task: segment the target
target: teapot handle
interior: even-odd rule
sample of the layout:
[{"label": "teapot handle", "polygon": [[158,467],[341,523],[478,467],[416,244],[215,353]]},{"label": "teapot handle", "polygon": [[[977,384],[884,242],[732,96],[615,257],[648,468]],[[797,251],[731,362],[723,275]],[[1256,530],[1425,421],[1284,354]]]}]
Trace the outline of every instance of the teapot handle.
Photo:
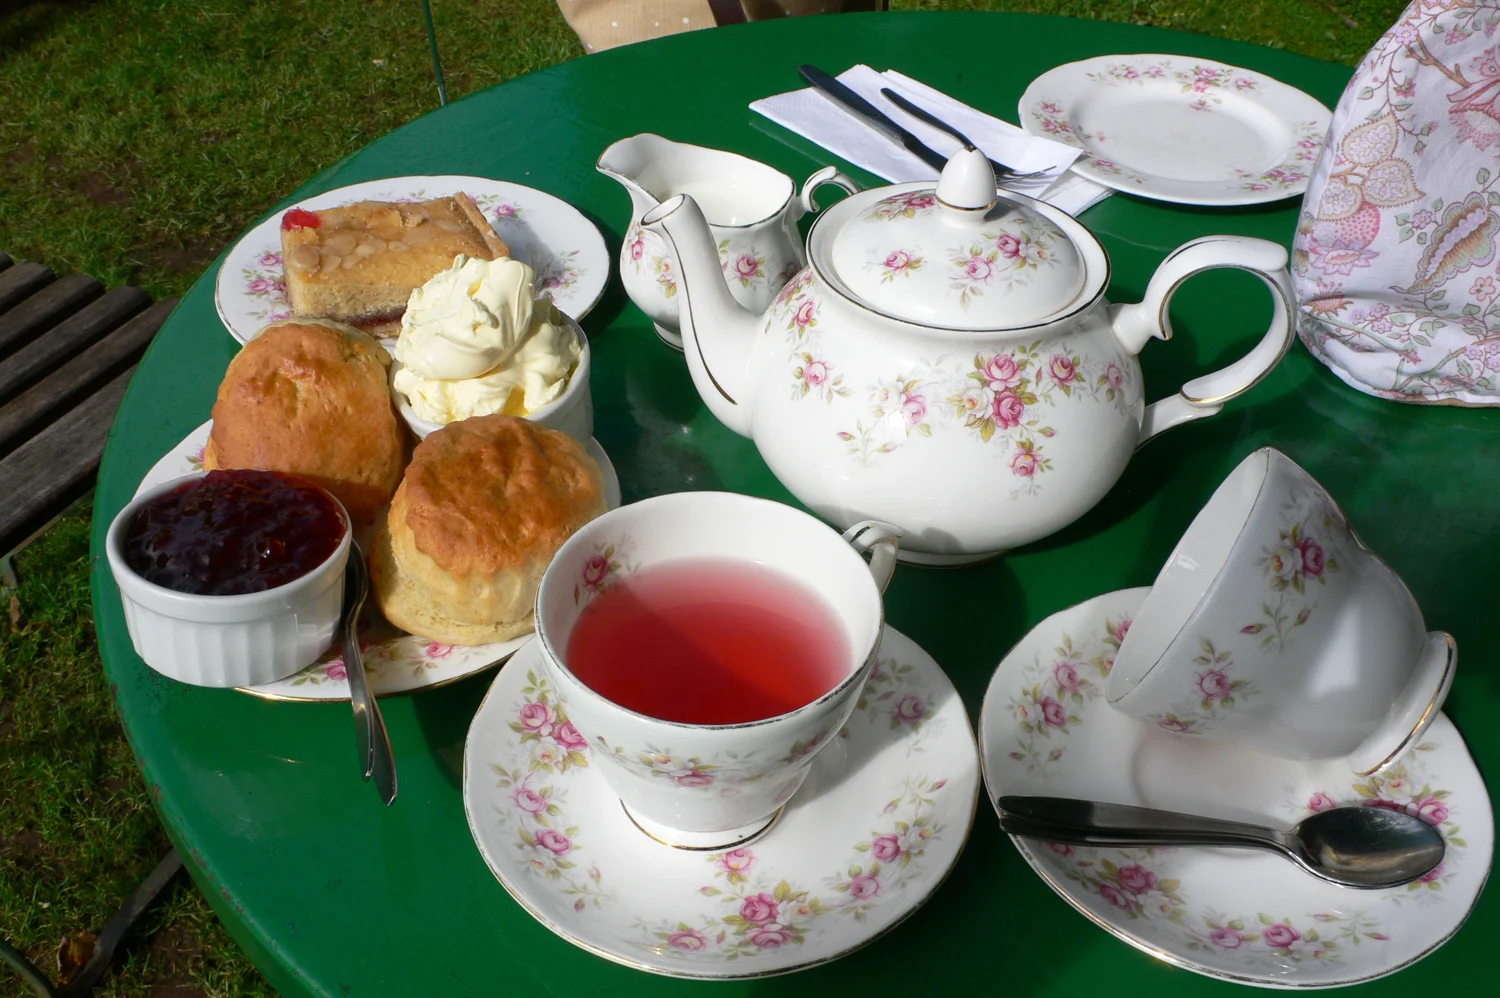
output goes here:
[{"label": "teapot handle", "polygon": [[790,214],[792,222],[808,213],[820,210],[814,195],[817,188],[830,183],[840,187],[848,194],[857,193],[860,189],[858,184],[835,167],[827,166],[813,173],[803,184],[800,193],[795,196],[793,209]]},{"label": "teapot handle", "polygon": [[1165,429],[1219,412],[1226,401],[1252,388],[1281,361],[1293,339],[1294,294],[1287,269],[1288,253],[1280,244],[1257,238],[1220,235],[1205,237],[1186,243],[1168,256],[1152,277],[1143,300],[1137,305],[1110,305],[1109,318],[1118,340],[1132,354],[1138,353],[1151,338],[1169,339],[1173,336],[1167,308],[1174,293],[1191,276],[1212,268],[1233,267],[1256,273],[1272,292],[1274,310],[1270,326],[1258,344],[1247,354],[1229,366],[1186,382],[1177,394],[1147,405],[1137,441],[1137,447]]}]

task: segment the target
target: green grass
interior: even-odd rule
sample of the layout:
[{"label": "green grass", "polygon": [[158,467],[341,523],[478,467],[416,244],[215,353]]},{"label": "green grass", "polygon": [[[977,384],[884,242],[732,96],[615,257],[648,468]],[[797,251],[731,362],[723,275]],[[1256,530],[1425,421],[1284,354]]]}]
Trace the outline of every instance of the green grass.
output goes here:
[{"label": "green grass", "polygon": [[[159,296],[182,293],[245,225],[309,176],[437,104],[417,0],[243,4],[240,0],[78,0],[0,6],[0,250],[117,284],[138,283]],[[77,930],[97,930],[168,849],[111,706],[93,635],[87,564],[89,506],[85,503],[17,558],[21,586],[9,611],[0,598],[0,932],[53,974],[57,940]],[[895,0],[893,8],[1005,9],[1151,24],[1246,40],[1352,64],[1405,5],[1399,0],[1241,0],[1237,3],[1107,0]],[[160,998],[267,995],[271,990],[243,957],[198,892],[184,878],[148,917],[98,994]],[[551,0],[434,1],[450,99],[582,53]],[[20,984],[0,968],[0,994],[18,993]]]}]

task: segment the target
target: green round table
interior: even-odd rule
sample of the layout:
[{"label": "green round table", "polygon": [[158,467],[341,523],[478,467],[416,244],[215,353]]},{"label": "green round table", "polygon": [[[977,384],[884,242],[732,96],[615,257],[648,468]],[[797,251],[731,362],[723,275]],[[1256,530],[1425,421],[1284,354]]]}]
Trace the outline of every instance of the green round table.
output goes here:
[{"label": "green round table", "polygon": [[[99,479],[93,535],[95,612],[102,654],[124,724],[163,823],[204,894],[267,978],[285,995],[701,994],[705,985],[633,972],[574,948],[542,927],[508,896],[481,859],[466,824],[458,781],[466,729],[495,672],[383,704],[400,770],[400,798],[387,809],[356,773],[349,706],[274,702],[171,682],[150,670],[133,654],[115,584],[100,554],[105,528],[155,460],[208,416],[221,375],[238,347],[215,315],[213,267],[181,302],[137,371],[114,426]],[[1055,611],[1109,590],[1147,584],[1213,487],[1253,448],[1274,443],[1327,485],[1365,537],[1408,581],[1433,627],[1451,631],[1464,655],[1448,708],[1481,764],[1500,764],[1500,728],[1483,721],[1500,703],[1488,629],[1500,580],[1497,529],[1500,423],[1492,410],[1394,405],[1347,388],[1298,344],[1275,373],[1215,418],[1189,424],[1143,450],[1105,501],[1069,529],[986,565],[950,572],[900,567],[887,595],[888,620],[937,657],[974,713],[994,666],[1031,625]],[[413,122],[310,180],[293,198],[360,181],[409,174],[472,174],[530,184],[581,207],[617,247],[629,213],[625,193],[592,166],[608,143],[643,130],[742,153],[803,177],[830,157],[747,110],[750,100],[800,86],[795,67],[807,61],[838,71],[859,61],[897,69],[1010,120],[1026,83],[1057,63],[1116,52],[1154,51],[1214,58],[1274,75],[1333,106],[1350,74],[1347,68],[1250,45],[1117,24],[996,14],[910,13],[795,19],[687,34],[589,56],[477,94]],[[983,802],[957,871],[913,917],[873,945],[837,963],[772,981],[721,984],[718,993],[927,993],[1229,995],[1233,986],[1159,963],[1090,925],[1028,869]],[[678,489],[729,489],[792,502],[748,442],[718,424],[696,397],[681,357],[664,347],[615,281],[584,324],[593,342],[597,436],[619,469],[626,501]],[[1299,201],[1229,211],[1178,207],[1116,195],[1083,215],[1113,256],[1112,300],[1136,300],[1163,255],[1187,239],[1220,231],[1291,241]],[[1240,273],[1195,278],[1173,302],[1177,338],[1143,353],[1150,400],[1249,349],[1270,311],[1258,282]],[[1404,994],[1435,981],[1449,994],[1479,993],[1490,986],[1489,932],[1500,930],[1500,901],[1483,897],[1470,925],[1419,967],[1363,987],[1368,994]]]}]

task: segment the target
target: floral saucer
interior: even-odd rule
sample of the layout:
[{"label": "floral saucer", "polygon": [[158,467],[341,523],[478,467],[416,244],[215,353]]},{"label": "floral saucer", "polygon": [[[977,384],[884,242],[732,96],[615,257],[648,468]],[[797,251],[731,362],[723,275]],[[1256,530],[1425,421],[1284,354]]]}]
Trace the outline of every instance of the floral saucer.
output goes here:
[{"label": "floral saucer", "polygon": [[[365,182],[317,194],[291,207],[323,209],[365,200],[412,201],[447,196],[461,190],[471,196],[518,259],[534,267],[539,296],[550,296],[558,310],[580,321],[600,299],[608,280],[610,256],[599,230],[577,209],[552,195],[519,184],[467,176],[410,176]],[[221,320],[237,340],[245,344],[268,323],[291,315],[284,284],[279,226],[284,211],[278,211],[251,229],[226,255],[217,277],[215,300]]]},{"label": "floral saucer", "polygon": [[[971,827],[980,782],[974,740],[962,702],[942,669],[911,640],[886,627],[875,671],[841,735],[818,755],[806,783],[767,832],[743,847],[711,853],[675,849],[638,830],[593,767],[592,751],[557,706],[534,643],[520,650],[497,677],[470,728],[464,758],[463,795],[471,831],[487,864],[514,898],[550,930],[592,953],[629,966],[669,976],[717,979],[763,977],[797,970],[845,956],[892,928],[932,895],[958,858]],[[675,761],[656,756],[651,762],[670,780]]]},{"label": "floral saucer", "polygon": [[[472,646],[450,645],[424,639],[397,629],[383,618],[371,599],[367,603],[360,620],[361,649],[370,687],[377,697],[405,693],[445,685],[471,675],[504,660],[531,639],[529,634],[503,642]],[[314,663],[290,677],[260,686],[241,688],[243,692],[269,699],[308,701],[346,701],[350,696],[342,651],[336,644]],[[137,493],[202,469],[202,455],[212,427],[211,419],[195,429],[152,467],[138,487]],[[604,473],[608,507],[617,508],[621,502],[619,482],[614,468],[603,448],[592,437],[586,446]],[[374,530],[361,530],[356,536],[367,551]]]},{"label": "floral saucer", "polygon": [[1202,205],[1242,205],[1274,201],[1304,193],[1331,122],[1331,112],[1313,97],[1260,73],[1208,61],[1176,56],[1142,54],[1104,56],[1057,66],[1031,83],[1020,100],[1019,113],[1023,128],[1031,134],[1060,141],[1084,150],[1071,169],[1082,176],[1105,186],[1155,200]]},{"label": "floral saucer", "polygon": [[1494,821],[1484,784],[1460,735],[1446,716],[1439,716],[1417,748],[1375,775],[1360,779],[1341,761],[1296,764],[1233,743],[1195,740],[1138,722],[1108,707],[1104,688],[1120,642],[1149,589],[1137,588],[1107,594],[1047,617],[1003,659],[988,689],[981,715],[981,754],[989,794],[1035,794],[1112,801],[1289,827],[1311,812],[1351,803],[1407,811],[1441,830],[1448,844],[1444,863],[1417,882],[1389,890],[1359,891],[1328,884],[1274,854],[1215,848],[1093,848],[1012,837],[1025,859],[1056,892],[1094,923],[1146,953],[1203,975],[1271,988],[1341,987],[1386,976],[1430,954],[1455,933],[1469,915],[1488,874],[1494,845]]}]

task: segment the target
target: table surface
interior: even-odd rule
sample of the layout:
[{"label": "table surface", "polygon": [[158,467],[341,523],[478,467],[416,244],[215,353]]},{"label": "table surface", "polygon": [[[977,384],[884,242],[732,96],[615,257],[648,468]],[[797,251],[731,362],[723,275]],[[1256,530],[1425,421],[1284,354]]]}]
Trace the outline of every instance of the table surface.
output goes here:
[{"label": "table surface", "polygon": [[[576,950],[532,920],[490,874],[469,836],[459,786],[464,734],[494,672],[438,690],[382,701],[402,775],[400,799],[388,810],[356,775],[348,706],[273,702],[178,684],[152,673],[132,652],[115,585],[100,556],[104,529],[155,459],[208,416],[221,375],[237,347],[214,313],[214,267],[186,295],[137,373],[114,427],[96,497],[94,602],[101,649],[120,712],[163,822],[210,902],[267,977],[285,995],[687,994],[704,986],[636,972]],[[1030,626],[1055,611],[1108,590],[1149,584],[1180,533],[1227,472],[1253,448],[1274,443],[1329,487],[1364,536],[1408,581],[1433,627],[1451,631],[1465,655],[1447,707],[1482,766],[1500,764],[1500,727],[1483,721],[1500,703],[1487,628],[1500,578],[1493,499],[1500,485],[1500,424],[1491,410],[1399,405],[1363,396],[1341,383],[1298,345],[1272,375],[1214,419],[1198,421],[1143,449],[1105,501],[1069,529],[984,566],[946,572],[900,567],[887,595],[888,620],[928,649],[951,675],[973,714],[995,665]],[[617,247],[629,216],[626,195],[592,166],[608,143],[641,130],[740,152],[801,178],[828,160],[825,152],[750,113],[750,100],[798,86],[797,65],[893,67],[1009,120],[1028,81],[1057,63],[1115,52],[1155,51],[1217,59],[1274,75],[1334,106],[1349,75],[1347,68],[1247,44],[1117,24],[996,14],[908,13],[796,19],[694,33],[588,56],[475,95],[409,124],[310,180],[295,197],[359,181],[406,174],[473,174],[531,184],[581,207]],[[1030,872],[983,803],[960,865],[933,900],[875,947],[791,978],[719,985],[720,994],[855,987],[875,994],[979,986],[1025,995],[1228,995],[1232,986],[1159,963],[1093,927]],[[669,491],[722,488],[791,501],[748,442],[718,424],[696,397],[680,357],[661,345],[616,280],[584,325],[593,341],[597,436],[619,469],[626,501]],[[1189,238],[1223,231],[1290,241],[1299,201],[1235,210],[1196,209],[1115,196],[1084,214],[1113,257],[1112,300],[1135,301],[1165,253]],[[1195,278],[1174,301],[1175,340],[1144,351],[1148,398],[1158,398],[1252,345],[1269,310],[1254,279],[1230,273]],[[1465,930],[1419,967],[1362,987],[1373,997],[1436,981],[1452,994],[1488,989],[1490,933],[1500,929],[1500,900],[1485,896]]]}]

